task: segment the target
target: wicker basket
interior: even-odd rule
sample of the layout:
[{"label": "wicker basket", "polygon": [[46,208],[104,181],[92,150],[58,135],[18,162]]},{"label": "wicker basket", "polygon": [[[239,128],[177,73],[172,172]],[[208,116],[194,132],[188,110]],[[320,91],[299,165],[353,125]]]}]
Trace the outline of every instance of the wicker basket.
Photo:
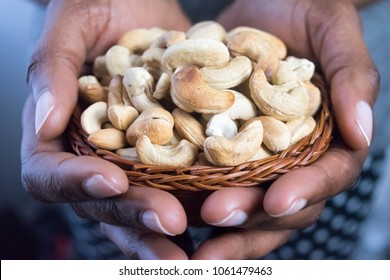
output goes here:
[{"label": "wicker basket", "polygon": [[69,125],[69,133],[71,146],[77,155],[85,155],[103,158],[121,167],[127,175],[130,186],[138,186],[155,188],[171,192],[181,201],[186,210],[192,225],[202,225],[198,214],[202,202],[210,192],[224,188],[240,188],[260,186],[267,186],[271,182],[289,171],[300,167],[309,165],[315,161],[328,149],[332,136],[333,122],[330,112],[328,96],[324,81],[319,75],[315,75],[312,82],[320,88],[322,95],[322,106],[316,117],[317,124],[315,130],[308,136],[286,150],[264,159],[245,163],[232,167],[191,166],[178,168],[147,165],[127,160],[110,151],[99,149],[87,141],[87,135],[80,126],[81,107],[76,109]]}]

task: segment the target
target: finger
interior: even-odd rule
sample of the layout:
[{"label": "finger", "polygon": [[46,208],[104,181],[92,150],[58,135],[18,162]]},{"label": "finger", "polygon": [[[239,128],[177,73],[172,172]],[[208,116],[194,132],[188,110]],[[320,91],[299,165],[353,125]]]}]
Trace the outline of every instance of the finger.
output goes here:
[{"label": "finger", "polygon": [[219,190],[211,194],[204,202],[201,209],[201,216],[204,221],[210,225],[222,227],[241,226],[247,223],[249,219],[263,220],[268,219],[268,214],[264,212],[262,205],[265,191],[260,187],[256,188],[226,189]]},{"label": "finger", "polygon": [[34,103],[31,96],[26,101],[23,113],[23,131],[21,155],[22,161],[22,181],[25,187],[32,196],[40,201],[51,202],[65,202],[82,201],[94,198],[100,198],[114,196],[126,192],[128,188],[128,179],[124,172],[118,167],[104,160],[98,158],[83,156],[79,157],[70,153],[64,152],[68,147],[65,139],[59,139],[48,142],[44,142],[38,139],[35,133],[34,128],[33,121],[30,116],[34,115]]},{"label": "finger", "polygon": [[130,227],[134,229],[141,230],[147,229],[170,236],[175,236],[184,232],[187,226],[187,220],[185,211],[179,201],[172,195],[164,191],[152,188],[131,186],[125,194],[117,197],[108,199],[92,200],[85,202],[73,203],[72,206],[76,213],[81,217],[99,221],[110,224]]},{"label": "finger", "polygon": [[101,223],[101,231],[112,241],[113,241],[124,254],[131,259],[154,260],[186,260],[188,257],[183,250],[172,242],[168,240],[165,236],[147,231],[145,232],[140,232],[127,227],[114,226],[112,225]]},{"label": "finger", "polygon": [[[315,55],[319,60],[326,78],[330,85],[330,92],[334,115],[344,140],[349,146],[355,149],[363,149],[369,147],[371,143],[373,130],[373,115],[372,110],[379,88],[379,75],[363,39],[359,17],[357,11],[349,1],[333,1],[331,6],[325,1],[317,1],[312,5],[317,5],[315,11],[307,14],[307,24]],[[326,17],[330,20],[317,20]],[[319,15],[325,11],[325,15]]]},{"label": "finger", "polygon": [[33,96],[36,103],[35,126],[36,133],[42,140],[54,139],[64,132],[77,101],[77,82],[80,71],[86,57],[86,52],[94,43],[100,32],[104,28],[107,18],[103,12],[105,8],[97,9],[91,9],[90,1],[86,1],[75,3],[75,1],[51,1],[48,8],[45,26],[28,70],[28,82]]},{"label": "finger", "polygon": [[291,233],[289,230],[275,231],[249,230],[239,230],[235,229],[230,232],[221,235],[215,238],[206,241],[199,246],[199,247],[191,257],[191,259],[223,260],[253,259],[257,259],[264,256],[287,241]]},{"label": "finger", "polygon": [[331,197],[351,187],[357,182],[367,151],[347,151],[349,149],[332,147],[321,158],[309,166],[300,168],[289,172],[275,181],[270,187],[264,197],[264,208],[267,213],[274,217],[279,217],[294,214],[306,206],[314,204]]}]

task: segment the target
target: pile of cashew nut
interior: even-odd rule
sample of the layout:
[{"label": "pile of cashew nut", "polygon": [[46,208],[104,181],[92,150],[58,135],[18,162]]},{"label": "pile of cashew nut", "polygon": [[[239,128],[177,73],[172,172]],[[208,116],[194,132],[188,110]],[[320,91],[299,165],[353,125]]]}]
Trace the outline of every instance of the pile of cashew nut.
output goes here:
[{"label": "pile of cashew nut", "polygon": [[187,166],[191,165],[234,166],[250,161],[259,160],[284,150],[298,142],[314,130],[316,122],[313,117],[322,105],[320,90],[311,82],[314,72],[314,64],[308,60],[287,55],[287,48],[279,38],[260,30],[248,27],[238,27],[228,32],[218,22],[206,21],[195,24],[186,32],[164,30],[157,28],[131,30],[123,35],[105,54],[95,58],[92,75],[79,77],[79,96],[88,102],[88,106],[82,113],[80,122],[83,129],[88,135],[88,141],[99,148],[109,150],[126,159],[140,163],[161,166]]}]

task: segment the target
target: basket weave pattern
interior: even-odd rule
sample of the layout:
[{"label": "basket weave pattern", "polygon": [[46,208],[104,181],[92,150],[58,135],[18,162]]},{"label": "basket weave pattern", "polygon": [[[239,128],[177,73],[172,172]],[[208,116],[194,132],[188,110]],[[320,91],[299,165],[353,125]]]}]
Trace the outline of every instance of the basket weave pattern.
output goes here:
[{"label": "basket weave pattern", "polygon": [[286,173],[297,168],[309,165],[318,159],[328,148],[332,137],[333,121],[331,116],[326,87],[322,78],[317,75],[313,78],[313,83],[320,88],[322,95],[322,106],[316,116],[317,125],[313,132],[296,144],[285,150],[279,153],[264,159],[256,161],[248,162],[232,167],[194,166],[182,167],[178,168],[147,165],[127,160],[110,151],[99,149],[87,141],[88,136],[81,127],[80,122],[81,108],[79,107],[75,110],[69,126],[69,133],[71,146],[77,155],[85,155],[99,157],[111,162],[122,168],[126,174],[128,178],[130,186],[137,186],[150,187],[170,191],[212,191],[224,188],[247,187],[259,186],[260,184],[274,180]]}]

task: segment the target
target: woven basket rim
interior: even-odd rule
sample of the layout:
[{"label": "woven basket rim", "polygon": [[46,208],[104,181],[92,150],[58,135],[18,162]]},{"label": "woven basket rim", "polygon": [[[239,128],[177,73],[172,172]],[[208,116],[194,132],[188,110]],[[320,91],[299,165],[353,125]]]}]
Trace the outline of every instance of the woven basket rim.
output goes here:
[{"label": "woven basket rim", "polygon": [[324,79],[316,73],[312,81],[320,90],[322,97],[321,108],[315,117],[316,121],[316,126],[313,132],[291,147],[279,153],[263,159],[244,163],[236,166],[222,167],[195,165],[184,167],[173,167],[148,165],[128,160],[110,151],[97,148],[87,140],[88,136],[81,127],[80,122],[81,108],[77,106],[70,121],[68,129],[70,144],[74,152],[78,155],[84,155],[102,158],[120,167],[127,175],[130,186],[150,187],[170,191],[182,190],[187,191],[212,191],[224,188],[241,187],[252,187],[272,181],[294,169],[312,164],[327,150],[332,139],[333,119],[331,114],[328,93]]}]

